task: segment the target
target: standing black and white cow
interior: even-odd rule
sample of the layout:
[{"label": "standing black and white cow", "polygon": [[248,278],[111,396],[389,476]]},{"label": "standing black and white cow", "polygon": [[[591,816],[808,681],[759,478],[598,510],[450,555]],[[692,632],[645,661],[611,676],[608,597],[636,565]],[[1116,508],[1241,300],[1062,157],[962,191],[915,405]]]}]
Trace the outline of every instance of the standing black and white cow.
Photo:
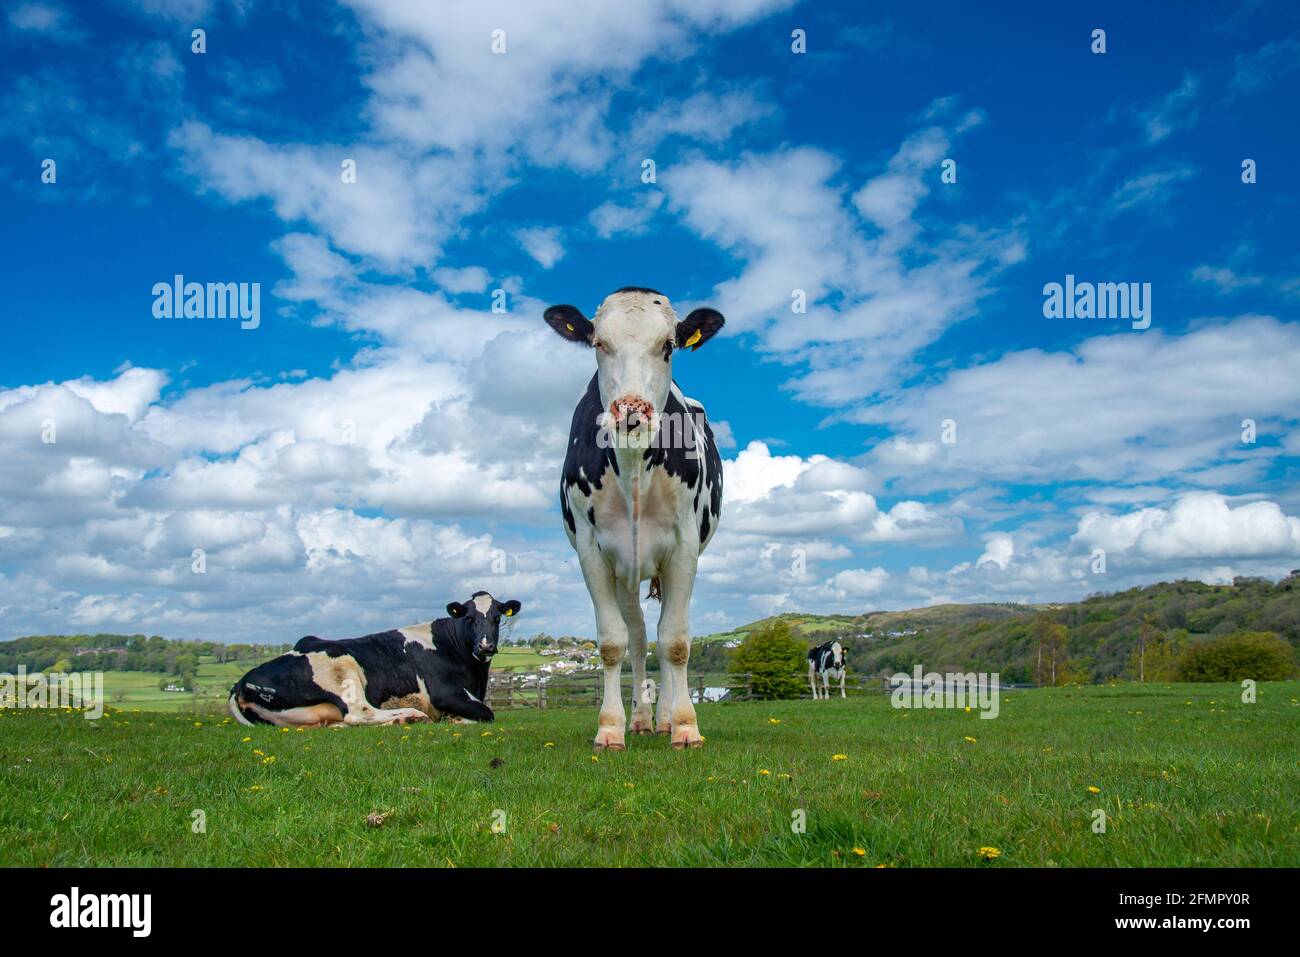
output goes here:
[{"label": "standing black and white cow", "polygon": [[481,590],[464,603],[452,602],[447,605],[448,618],[351,639],[334,641],[308,636],[299,640],[293,650],[251,670],[232,687],[229,702],[231,713],[242,723],[294,726],[393,724],[435,719],[445,716],[476,721],[492,721],[495,715],[485,702],[491,658],[497,653],[500,621],[520,612],[519,601],[500,602]]},{"label": "standing black and white cow", "polygon": [[[829,699],[829,685],[832,680],[838,680],[842,699],[845,698],[846,652],[838,641],[831,641],[813,648],[808,652],[809,670],[809,679],[814,699]],[[817,679],[821,680],[822,688],[819,696]]]},{"label": "standing black and white cow", "polygon": [[[559,498],[566,532],[577,556],[594,608],[599,647],[604,665],[604,692],[594,749],[624,750],[626,714],[621,697],[620,673],[625,653],[632,648],[633,712],[626,729],[634,734],[667,733],[674,748],[697,747],[703,743],[686,681],[690,639],[688,614],[699,555],[715,532],[721,511],[722,464],[702,405],[684,396],[671,376],[674,351],[699,348],[725,324],[721,313],[702,307],[679,321],[667,297],[651,288],[625,287],[606,297],[590,321],[573,305],[554,305],[545,311],[546,322],[565,339],[594,348],[597,370],[574,411]],[[640,602],[640,582],[651,580],[650,593],[661,600],[657,639],[661,676],[656,714],[651,713],[652,694],[645,678],[646,632]]]}]

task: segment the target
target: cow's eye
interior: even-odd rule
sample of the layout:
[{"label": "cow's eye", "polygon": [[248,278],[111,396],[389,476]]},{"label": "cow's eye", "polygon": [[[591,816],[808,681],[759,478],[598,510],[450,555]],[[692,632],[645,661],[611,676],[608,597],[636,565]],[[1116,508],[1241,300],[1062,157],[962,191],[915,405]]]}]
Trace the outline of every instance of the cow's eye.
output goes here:
[{"label": "cow's eye", "polygon": [[662,347],[662,354],[665,361],[669,359],[674,347],[673,340],[670,339],[665,341]]}]

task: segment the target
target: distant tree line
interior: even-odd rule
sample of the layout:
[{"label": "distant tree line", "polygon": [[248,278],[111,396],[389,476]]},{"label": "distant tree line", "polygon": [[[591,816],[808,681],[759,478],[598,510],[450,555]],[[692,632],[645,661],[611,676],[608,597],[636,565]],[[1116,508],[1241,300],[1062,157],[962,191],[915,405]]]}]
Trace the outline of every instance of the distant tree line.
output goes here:
[{"label": "distant tree line", "polygon": [[154,636],[97,633],[93,634],[27,636],[0,643],[0,672],[14,673],[21,664],[28,672],[119,671],[158,672],[184,679],[181,683],[191,686],[201,658],[221,662],[269,658],[287,651],[291,645],[241,644],[226,644],[208,641],[183,641]]},{"label": "distant tree line", "polygon": [[[1300,636],[1300,569],[1277,582],[1257,577],[1238,577],[1230,584],[1209,585],[1195,580],[1161,583],[1116,593],[1094,594],[1079,602],[1044,605],[995,604],[939,606],[904,612],[874,612],[859,616],[814,616],[815,630],[800,631],[806,615],[784,614],[745,626],[748,635],[764,631],[764,643],[772,643],[767,627],[778,622],[805,647],[837,639],[848,650],[850,669],[860,674],[887,675],[922,665],[928,670],[998,672],[1005,683],[1026,683],[1051,687],[1116,680],[1151,681],[1238,680],[1245,676],[1267,681],[1295,675]],[[734,661],[751,653],[717,640],[692,647],[691,671],[718,672],[732,669]]]}]

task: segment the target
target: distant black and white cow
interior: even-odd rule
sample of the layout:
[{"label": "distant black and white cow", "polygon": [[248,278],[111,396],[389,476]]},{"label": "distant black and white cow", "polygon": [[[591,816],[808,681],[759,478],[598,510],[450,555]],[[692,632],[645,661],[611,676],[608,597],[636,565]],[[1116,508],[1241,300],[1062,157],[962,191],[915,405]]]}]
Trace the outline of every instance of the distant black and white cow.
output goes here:
[{"label": "distant black and white cow", "polygon": [[[845,698],[846,652],[838,641],[831,641],[813,648],[808,653],[810,687],[815,698],[829,699],[829,685],[832,680],[838,680],[842,699]],[[817,679],[821,680],[822,688],[819,696]]]},{"label": "distant black and white cow", "polygon": [[404,723],[449,717],[492,722],[494,714],[485,702],[491,658],[497,653],[500,621],[520,612],[519,601],[500,602],[481,590],[464,603],[452,602],[447,606],[448,618],[351,639],[332,641],[310,636],[301,638],[290,652],[252,669],[232,687],[229,702],[231,712],[241,723],[291,726],[360,725]]},{"label": "distant black and white cow", "polygon": [[[724,325],[723,316],[711,308],[698,308],[679,321],[667,297],[651,288],[624,287],[605,298],[591,321],[573,305],[554,305],[545,311],[546,322],[565,339],[594,348],[597,370],[574,411],[560,489],[560,502],[567,536],[575,550],[595,611],[598,641],[604,666],[604,693],[594,749],[624,750],[626,714],[621,697],[620,674],[625,653],[631,648],[633,677],[633,712],[627,730],[634,734],[667,733],[674,748],[697,747],[703,743],[686,681],[690,641],[688,615],[698,558],[717,528],[722,498],[722,463],[702,405],[684,396],[671,376],[674,351],[699,348]],[[650,595],[661,600],[657,640],[661,676],[656,715],[651,710],[652,693],[645,679],[646,633],[640,602],[640,582],[651,580]]]}]

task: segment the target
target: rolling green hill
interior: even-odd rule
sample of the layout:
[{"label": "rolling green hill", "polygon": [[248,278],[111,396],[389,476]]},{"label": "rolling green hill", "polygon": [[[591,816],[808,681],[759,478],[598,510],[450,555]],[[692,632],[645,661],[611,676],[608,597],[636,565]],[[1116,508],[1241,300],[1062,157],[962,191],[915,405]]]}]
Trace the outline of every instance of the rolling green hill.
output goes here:
[{"label": "rolling green hill", "polygon": [[1065,627],[1061,661],[1072,680],[1095,681],[1132,677],[1132,659],[1144,621],[1149,621],[1148,641],[1177,651],[1198,640],[1239,631],[1268,631],[1300,646],[1300,572],[1276,582],[1254,578],[1237,578],[1232,585],[1210,585],[1193,581],[1161,583],[1111,594],[1098,594],[1076,603],[1035,605],[1019,604],[948,604],[902,611],[871,612],[856,616],[792,613],[756,621],[730,632],[702,636],[692,651],[692,666],[718,671],[726,667],[727,643],[741,640],[752,630],[783,620],[795,635],[813,645],[835,638],[849,650],[850,665],[858,673],[883,674],[911,670],[918,662],[928,670],[1000,672],[1005,682],[1034,681],[1040,621]]}]

